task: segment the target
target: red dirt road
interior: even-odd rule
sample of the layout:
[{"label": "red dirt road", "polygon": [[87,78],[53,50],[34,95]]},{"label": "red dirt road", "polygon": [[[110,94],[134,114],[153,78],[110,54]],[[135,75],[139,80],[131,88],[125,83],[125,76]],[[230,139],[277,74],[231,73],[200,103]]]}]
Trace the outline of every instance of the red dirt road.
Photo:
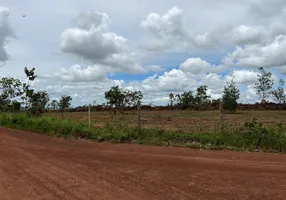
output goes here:
[{"label": "red dirt road", "polygon": [[65,140],[19,131],[4,129],[0,129],[0,200],[7,200],[47,200],[51,199],[70,200],[87,200],[91,199],[106,200],[125,200],[132,199],[137,200],[147,199],[145,200],[192,199],[196,200],[205,199],[219,200],[242,199],[260,199],[286,199],[286,156],[278,154],[230,152],[193,150],[185,148],[156,147],[133,145],[117,145],[98,143],[86,141],[75,141]]}]

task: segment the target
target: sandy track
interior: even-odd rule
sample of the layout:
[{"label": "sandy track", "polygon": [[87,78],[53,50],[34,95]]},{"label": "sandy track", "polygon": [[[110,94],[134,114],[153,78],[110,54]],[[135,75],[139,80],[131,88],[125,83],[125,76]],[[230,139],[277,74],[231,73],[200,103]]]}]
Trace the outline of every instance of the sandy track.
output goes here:
[{"label": "sandy track", "polygon": [[286,156],[277,154],[255,153],[223,152],[204,151],[178,148],[141,146],[137,145],[117,145],[79,141],[64,140],[26,132],[4,129],[0,129],[0,199],[7,200],[59,199],[64,200],[103,199],[107,200],[150,199],[193,199],[197,200],[202,199],[252,199],[286,199]]}]

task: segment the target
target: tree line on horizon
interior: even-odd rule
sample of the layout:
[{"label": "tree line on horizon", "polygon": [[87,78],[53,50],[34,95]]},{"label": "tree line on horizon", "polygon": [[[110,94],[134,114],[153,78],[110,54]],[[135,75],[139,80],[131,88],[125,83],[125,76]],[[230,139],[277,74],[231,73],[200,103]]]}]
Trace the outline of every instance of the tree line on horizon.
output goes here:
[{"label": "tree line on horizon", "polygon": [[[11,77],[4,77],[0,79],[0,110],[3,111],[12,111],[11,112],[24,110],[28,116],[39,116],[46,110],[54,110],[61,111],[63,116],[64,111],[70,107],[72,99],[72,97],[68,95],[62,95],[59,100],[51,100],[47,91],[42,90],[36,91],[32,89],[30,83],[36,79],[38,75],[35,75],[35,68],[29,69],[25,66],[24,71],[26,77],[26,81],[22,83],[19,79],[15,79]],[[169,93],[169,102],[168,106],[172,107],[179,106],[188,106],[195,105],[199,107],[212,103],[217,103],[222,101],[224,109],[235,112],[237,107],[237,102],[240,97],[240,91],[233,79],[225,85],[221,99],[215,99],[211,100],[211,96],[207,94],[208,86],[202,85],[197,88],[195,92],[190,90],[186,91],[181,94],[177,94]],[[260,98],[262,103],[268,102],[269,97],[272,97],[275,102],[281,104],[286,104],[286,96],[283,88],[285,81],[280,78],[278,88],[273,88],[274,82],[271,72],[266,72],[263,67],[259,67],[259,72],[255,86],[256,93]],[[117,85],[110,87],[110,90],[106,91],[104,96],[107,102],[101,106],[107,106],[115,108],[115,112],[127,107],[135,107],[137,103],[142,101],[143,95],[141,91],[132,91],[121,88]]]}]

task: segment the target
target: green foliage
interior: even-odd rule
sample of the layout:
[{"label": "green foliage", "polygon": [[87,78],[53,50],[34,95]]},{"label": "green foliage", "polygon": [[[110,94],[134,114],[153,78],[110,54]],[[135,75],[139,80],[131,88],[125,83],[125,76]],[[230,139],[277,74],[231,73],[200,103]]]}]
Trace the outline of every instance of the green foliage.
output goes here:
[{"label": "green foliage", "polygon": [[181,95],[180,96],[180,104],[185,105],[189,105],[193,103],[194,102],[194,98],[193,93],[192,91],[187,91],[189,92],[185,92]]},{"label": "green foliage", "polygon": [[266,102],[267,98],[271,95],[271,90],[274,83],[274,80],[272,78],[272,73],[270,72],[266,72],[263,67],[261,67],[259,68],[260,74],[258,74],[258,79],[256,83],[255,82],[255,87],[257,95],[259,95],[262,100],[263,103]]},{"label": "green foliage", "polygon": [[50,109],[54,110],[58,110],[59,108],[59,102],[58,104],[57,100],[52,100],[50,104]]},{"label": "green foliage", "polygon": [[205,85],[203,85],[198,88],[197,89],[197,93],[195,99],[194,99],[196,104],[200,104],[199,105],[209,102],[209,98],[210,100],[211,96],[207,95],[207,91],[208,87]]},{"label": "green foliage", "polygon": [[173,93],[170,93],[169,96],[170,106],[173,106],[174,105],[175,97]]},{"label": "green foliage", "polygon": [[8,114],[2,113],[0,116],[0,126],[32,131],[53,136],[68,138],[84,138],[102,142],[102,141],[119,142],[133,142],[141,144],[163,145],[174,146],[184,146],[193,148],[216,149],[243,150],[247,150],[252,151],[256,150],[265,151],[286,152],[286,132],[281,123],[274,128],[265,127],[255,119],[253,121],[245,123],[243,127],[225,129],[222,131],[203,131],[196,133],[188,133],[181,131],[169,131],[162,129],[142,129],[141,133],[138,137],[138,129],[129,127],[123,118],[117,117],[115,124],[106,124],[103,128],[93,127],[89,128],[87,124],[69,120],[59,119],[48,117],[33,117],[29,118],[23,114]]},{"label": "green foliage", "polygon": [[9,110],[10,110],[11,107],[13,107],[13,102],[12,100],[13,98],[21,96],[23,93],[22,89],[22,85],[21,80],[8,77],[3,77],[0,81],[0,108],[2,111]]},{"label": "green foliage", "polygon": [[174,96],[173,92],[169,94],[169,97],[171,106],[173,105],[176,100],[178,106],[179,105],[189,105],[196,104],[201,106],[202,104],[209,103],[210,101],[210,97],[211,96],[207,95],[207,91],[208,87],[205,85],[203,85],[197,88],[197,92],[195,96],[193,95],[193,91],[189,91],[185,92],[182,94],[178,94]]},{"label": "green foliage", "polygon": [[238,98],[239,100],[240,92],[238,88],[237,88],[233,79],[232,79],[230,83],[227,83],[227,86],[224,87],[223,96],[223,103],[224,109],[228,110],[232,112],[234,112],[236,111],[237,103]]},{"label": "green foliage", "polygon": [[49,96],[47,92],[45,91],[39,91],[37,92],[32,94],[29,98],[29,102],[31,107],[30,106],[29,112],[31,115],[40,116],[44,111],[46,107],[49,100]]},{"label": "green foliage", "polygon": [[61,111],[64,112],[64,110],[70,107],[72,99],[72,97],[67,95],[63,95],[62,97],[61,95],[61,98],[58,103],[58,105]]},{"label": "green foliage", "polygon": [[[29,71],[27,67],[25,67],[24,70],[25,73],[27,78],[27,83],[23,83],[23,92],[25,95],[26,96],[22,96],[22,99],[25,103],[25,110],[26,110],[28,115],[30,116],[29,108],[30,108],[29,102],[29,98],[32,98],[34,93],[34,90],[32,89],[30,89],[30,81],[34,81],[36,79],[37,75],[35,75],[35,68],[33,68],[30,70]],[[34,107],[33,109],[35,109]]]},{"label": "green foliage", "polygon": [[285,104],[286,102],[286,96],[284,92],[284,88],[283,88],[285,81],[282,79],[280,79],[279,82],[279,86],[276,90],[275,88],[271,93],[272,94],[275,101],[280,104]]},{"label": "green foliage", "polygon": [[120,108],[123,109],[123,107],[130,106],[134,106],[138,103],[137,102],[142,100],[143,96],[142,92],[140,91],[134,91],[124,90],[118,86],[112,86],[110,90],[106,92],[105,93],[105,97],[107,101],[107,104],[113,107],[113,105],[116,109]]}]

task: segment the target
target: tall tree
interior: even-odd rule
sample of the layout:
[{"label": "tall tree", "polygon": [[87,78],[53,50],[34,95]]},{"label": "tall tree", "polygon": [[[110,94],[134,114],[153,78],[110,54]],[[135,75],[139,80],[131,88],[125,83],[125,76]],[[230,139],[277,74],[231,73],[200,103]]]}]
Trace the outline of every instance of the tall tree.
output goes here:
[{"label": "tall tree", "polygon": [[233,79],[232,79],[230,83],[227,83],[227,86],[224,87],[223,96],[223,105],[224,109],[228,110],[232,112],[235,112],[237,107],[237,100],[239,99],[240,93],[239,88],[237,88],[235,83]]},{"label": "tall tree", "polygon": [[28,98],[30,106],[29,111],[29,112],[31,115],[40,116],[44,111],[46,107],[49,100],[49,96],[47,92],[45,91],[37,91],[39,92],[35,92]]},{"label": "tall tree", "polygon": [[23,88],[25,95],[25,96],[21,98],[25,101],[25,110],[27,111],[29,107],[28,103],[28,99],[33,96],[34,90],[32,89],[30,89],[30,81],[34,81],[36,79],[37,75],[35,75],[35,68],[32,68],[30,71],[26,66],[24,69],[25,75],[26,73],[27,82],[23,84]]},{"label": "tall tree", "polygon": [[123,91],[118,85],[116,86],[112,86],[109,91],[105,92],[105,97],[107,101],[107,104],[113,107],[114,106],[116,110],[115,109],[115,114],[117,109],[123,107],[124,101],[125,96]]},{"label": "tall tree", "polygon": [[265,103],[271,94],[271,90],[274,83],[274,80],[272,78],[272,73],[270,72],[266,72],[263,67],[261,67],[259,68],[260,74],[258,74],[258,78],[256,84],[255,82],[255,87],[257,95],[261,98],[261,102],[264,103]]},{"label": "tall tree", "polygon": [[62,112],[62,119],[64,116],[64,112],[66,109],[70,107],[72,99],[72,97],[67,95],[65,95],[61,96],[61,99],[60,99],[58,104],[60,109]]},{"label": "tall tree", "polygon": [[115,115],[118,108],[122,109],[127,106],[133,106],[137,105],[137,102],[142,100],[143,96],[142,92],[140,91],[134,91],[124,90],[118,86],[112,86],[109,91],[105,92],[105,97],[107,101],[107,104],[111,106],[111,107],[115,107]]},{"label": "tall tree", "polygon": [[52,110],[57,110],[59,106],[58,102],[56,101],[58,100],[52,100],[50,104]]},{"label": "tall tree", "polygon": [[201,86],[197,88],[197,93],[194,99],[194,103],[200,106],[199,107],[201,110],[202,105],[208,103],[206,102],[210,102],[210,100],[211,96],[207,95],[207,93],[208,87],[205,85],[201,85]]},{"label": "tall tree", "polygon": [[195,102],[200,105],[209,101],[210,96],[208,95],[207,94],[208,87],[205,85],[203,85],[197,88],[197,93],[195,98]]},{"label": "tall tree", "polygon": [[175,97],[175,99],[178,105],[179,104],[181,103],[181,95],[180,94],[176,94]]},{"label": "tall tree", "polygon": [[0,81],[0,109],[5,110],[9,107],[12,107],[9,105],[13,102],[12,101],[13,98],[21,96],[23,94],[22,85],[21,81],[18,79],[16,79],[8,77],[3,77]]},{"label": "tall tree", "polygon": [[193,103],[194,99],[193,92],[191,91],[186,91],[188,92],[184,92],[181,96],[180,94],[180,104],[185,105],[189,105]]},{"label": "tall tree", "polygon": [[284,92],[284,88],[283,88],[285,81],[282,79],[280,79],[279,82],[279,86],[278,88],[273,90],[272,93],[273,97],[275,101],[276,102],[280,104],[285,104],[286,102],[286,96]]},{"label": "tall tree", "polygon": [[174,104],[175,97],[173,93],[170,93],[169,96],[170,106],[173,106]]},{"label": "tall tree", "polygon": [[142,92],[140,91],[131,91],[127,90],[123,91],[122,89],[124,95],[123,106],[123,107],[130,106],[135,107],[137,104],[137,102],[142,100],[143,96]]}]

